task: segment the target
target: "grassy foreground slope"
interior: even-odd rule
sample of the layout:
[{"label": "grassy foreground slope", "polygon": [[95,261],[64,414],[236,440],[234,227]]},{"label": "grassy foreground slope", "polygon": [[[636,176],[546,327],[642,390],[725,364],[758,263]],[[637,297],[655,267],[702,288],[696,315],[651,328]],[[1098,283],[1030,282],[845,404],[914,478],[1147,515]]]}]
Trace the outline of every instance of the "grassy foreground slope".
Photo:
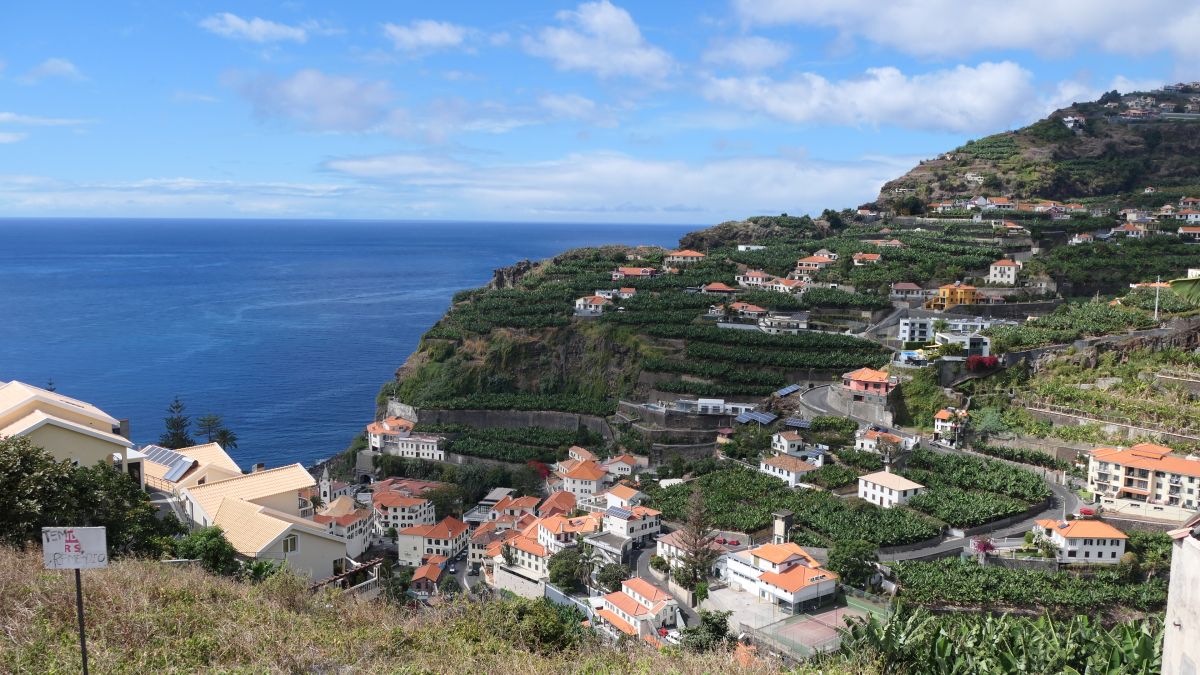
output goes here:
[{"label": "grassy foreground slope", "polygon": [[[205,671],[238,672],[487,673],[646,672],[660,673],[779,672],[776,664],[763,661],[740,665],[730,653],[693,654],[680,651],[660,651],[638,644],[621,651],[586,641],[570,648],[548,648],[542,643],[544,623],[518,615],[505,600],[479,604],[454,603],[417,612],[333,595],[312,594],[297,578],[280,574],[255,587],[215,577],[197,569],[175,568],[151,561],[123,560],[106,569],[84,572],[90,666],[95,673],[197,672]],[[0,548],[0,672],[78,673],[79,661],[72,576],[42,569],[40,554]]]}]

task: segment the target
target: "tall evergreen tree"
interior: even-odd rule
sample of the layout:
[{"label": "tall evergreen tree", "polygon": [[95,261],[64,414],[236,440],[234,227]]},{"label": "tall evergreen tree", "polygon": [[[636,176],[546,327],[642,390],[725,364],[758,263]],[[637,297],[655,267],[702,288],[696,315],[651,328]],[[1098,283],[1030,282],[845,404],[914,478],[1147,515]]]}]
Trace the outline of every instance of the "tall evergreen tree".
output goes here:
[{"label": "tall evergreen tree", "polygon": [[681,567],[677,575],[678,580],[686,587],[691,588],[706,579],[710,572],[712,564],[718,556],[718,551],[713,545],[717,536],[713,526],[713,521],[705,503],[703,494],[698,488],[693,490],[689,498],[685,521],[678,531],[681,551]]},{"label": "tall evergreen tree", "polygon": [[209,442],[214,442],[216,435],[223,427],[223,423],[222,418],[218,415],[211,413],[197,418],[195,431],[198,438],[202,438]]},{"label": "tall evergreen tree", "polygon": [[186,448],[195,444],[190,434],[190,417],[184,414],[185,406],[177,395],[167,410],[169,416],[164,418],[165,432],[160,436],[159,445],[172,449]]}]

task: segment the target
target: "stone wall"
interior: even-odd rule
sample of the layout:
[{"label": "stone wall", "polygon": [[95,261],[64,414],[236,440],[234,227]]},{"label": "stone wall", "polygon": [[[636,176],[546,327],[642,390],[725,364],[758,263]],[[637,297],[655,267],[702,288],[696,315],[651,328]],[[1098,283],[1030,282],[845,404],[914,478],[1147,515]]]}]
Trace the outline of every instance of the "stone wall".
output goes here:
[{"label": "stone wall", "polygon": [[947,314],[996,318],[1023,319],[1029,316],[1043,316],[1051,313],[1064,301],[1059,299],[1041,301],[995,304],[957,305],[947,310]]},{"label": "stone wall", "polygon": [[983,566],[993,566],[1011,569],[1028,569],[1055,572],[1061,567],[1056,560],[1042,559],[1013,558],[990,555],[984,557]]},{"label": "stone wall", "polygon": [[533,599],[544,597],[544,583],[531,579],[501,564],[496,564],[493,576],[493,584],[495,588],[509,591],[521,597]]},{"label": "stone wall", "polygon": [[[841,414],[863,420],[869,423],[886,427],[893,427],[893,415],[890,398],[861,392],[852,392],[839,385],[830,385],[826,400],[827,404],[834,410]],[[862,395],[864,400],[860,401],[852,400],[856,394]],[[891,396],[897,395],[894,390]]]},{"label": "stone wall", "polygon": [[460,424],[483,428],[520,428],[533,426],[566,431],[576,431],[582,428],[601,435],[607,440],[612,440],[614,436],[612,430],[605,419],[597,416],[555,411],[477,410],[420,409],[416,411],[420,424]]}]

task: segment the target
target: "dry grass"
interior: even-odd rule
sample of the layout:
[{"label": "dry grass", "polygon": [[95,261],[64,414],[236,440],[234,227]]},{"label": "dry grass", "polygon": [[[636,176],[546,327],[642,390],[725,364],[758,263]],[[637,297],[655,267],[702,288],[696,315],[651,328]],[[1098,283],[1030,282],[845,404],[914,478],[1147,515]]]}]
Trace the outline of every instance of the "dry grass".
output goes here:
[{"label": "dry grass", "polygon": [[[777,664],[763,660],[741,665],[728,653],[696,655],[638,645],[619,651],[598,644],[541,654],[534,645],[521,646],[488,626],[487,614],[505,611],[502,603],[483,607],[460,602],[418,612],[402,611],[380,602],[362,602],[332,594],[314,595],[296,578],[281,574],[255,587],[213,577],[199,570],[177,568],[150,561],[120,561],[108,568],[83,573],[92,672],[101,673],[237,672],[400,673],[656,673],[778,672]],[[41,570],[40,554],[0,549],[0,672],[71,673],[79,669],[72,574]]]}]

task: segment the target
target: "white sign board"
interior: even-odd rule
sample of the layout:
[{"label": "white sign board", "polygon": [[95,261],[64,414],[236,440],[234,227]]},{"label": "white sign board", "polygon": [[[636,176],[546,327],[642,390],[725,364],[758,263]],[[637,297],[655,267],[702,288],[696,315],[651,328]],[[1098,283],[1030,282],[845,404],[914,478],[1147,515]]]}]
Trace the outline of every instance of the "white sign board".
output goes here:
[{"label": "white sign board", "polygon": [[107,567],[106,531],[104,527],[43,527],[42,532],[44,566],[48,569],[87,569]]}]

